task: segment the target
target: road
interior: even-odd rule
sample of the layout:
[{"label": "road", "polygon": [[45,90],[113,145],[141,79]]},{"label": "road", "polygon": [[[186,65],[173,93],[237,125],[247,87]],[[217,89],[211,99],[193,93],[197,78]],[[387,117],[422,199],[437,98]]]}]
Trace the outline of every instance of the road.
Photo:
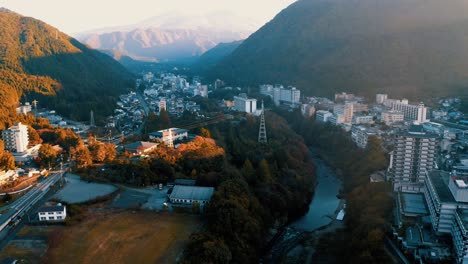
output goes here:
[{"label": "road", "polygon": [[14,220],[25,215],[30,209],[34,207],[37,202],[41,200],[44,196],[57,181],[63,176],[64,170],[50,172],[48,177],[39,182],[24,195],[10,204],[1,208],[0,209],[2,211],[6,210],[5,214],[0,215],[0,240],[4,238],[8,233],[12,227],[9,223]]}]

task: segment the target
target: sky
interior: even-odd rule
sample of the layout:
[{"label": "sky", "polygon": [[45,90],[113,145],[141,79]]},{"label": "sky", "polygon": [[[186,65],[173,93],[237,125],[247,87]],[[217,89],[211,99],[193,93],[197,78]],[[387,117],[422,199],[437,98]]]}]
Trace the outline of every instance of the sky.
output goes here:
[{"label": "sky", "polygon": [[4,7],[26,16],[30,16],[41,20],[51,25],[68,34],[73,34],[94,29],[134,24],[145,19],[162,14],[175,11],[185,13],[195,13],[202,14],[220,11],[228,11],[237,15],[241,15],[265,23],[272,19],[279,12],[296,0],[133,0],[129,1],[119,0],[11,0],[0,0],[0,7]]}]

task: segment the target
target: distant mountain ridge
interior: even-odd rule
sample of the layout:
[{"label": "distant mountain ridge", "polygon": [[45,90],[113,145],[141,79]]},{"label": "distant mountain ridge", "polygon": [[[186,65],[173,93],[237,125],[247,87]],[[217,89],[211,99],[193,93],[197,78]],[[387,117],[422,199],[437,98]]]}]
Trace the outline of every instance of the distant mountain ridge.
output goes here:
[{"label": "distant mountain ridge", "polygon": [[351,91],[371,96],[377,92],[387,92],[395,96],[406,96],[412,98],[440,95],[463,95],[468,93],[468,1],[464,0],[442,1],[430,0],[299,0],[278,14],[275,18],[245,40],[238,48],[211,69],[209,76],[213,79],[220,78],[236,84],[255,85],[265,82],[291,84],[297,86],[308,94],[329,95],[339,91]]},{"label": "distant mountain ridge", "polygon": [[89,48],[45,23],[30,17],[25,17],[5,9],[0,11],[0,75],[0,122],[7,122],[9,116],[14,115],[14,107],[22,96],[29,100],[38,99],[40,107],[47,107],[65,115],[80,120],[89,120],[89,111],[93,110],[97,118],[112,114],[116,101],[116,97],[133,86],[132,80],[133,76],[117,62],[108,56],[97,51]]},{"label": "distant mountain ridge", "polygon": [[227,43],[220,43],[211,49],[206,52],[198,58],[192,66],[197,72],[203,74],[212,67],[216,65],[223,59],[230,54],[237,48],[242,44],[243,40],[236,41]]},{"label": "distant mountain ridge", "polygon": [[171,12],[145,20],[134,25],[96,30],[77,34],[77,38],[91,47],[100,50],[108,50],[116,54],[120,54],[138,60],[160,62],[171,62],[179,60],[189,61],[193,61],[202,54],[222,42],[230,42],[245,39],[261,25],[259,22],[234,15],[227,12],[218,12],[205,15],[188,15],[175,12]]}]

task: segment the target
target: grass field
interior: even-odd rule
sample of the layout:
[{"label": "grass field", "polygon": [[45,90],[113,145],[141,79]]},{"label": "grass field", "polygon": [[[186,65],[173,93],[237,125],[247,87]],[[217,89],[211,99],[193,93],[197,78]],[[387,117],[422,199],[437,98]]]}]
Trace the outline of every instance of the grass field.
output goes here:
[{"label": "grass field", "polygon": [[38,263],[38,261],[44,254],[46,250],[47,246],[47,242],[43,240],[16,240],[9,243],[0,253],[0,261],[8,259],[13,260],[19,260],[19,263]]},{"label": "grass field", "polygon": [[94,217],[89,217],[83,222],[73,226],[64,228],[60,235],[56,238],[58,242],[50,242],[45,262],[50,263],[175,263],[181,254],[190,234],[202,225],[198,216],[181,214],[160,214],[152,212],[138,211],[125,211],[107,214],[100,214]]}]

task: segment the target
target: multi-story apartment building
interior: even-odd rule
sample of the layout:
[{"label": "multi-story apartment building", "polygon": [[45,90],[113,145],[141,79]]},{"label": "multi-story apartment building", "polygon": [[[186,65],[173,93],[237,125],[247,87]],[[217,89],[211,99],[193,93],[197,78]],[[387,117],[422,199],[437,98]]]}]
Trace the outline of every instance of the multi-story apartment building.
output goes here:
[{"label": "multi-story apartment building", "polygon": [[239,94],[239,96],[234,96],[234,107],[237,111],[251,113],[255,113],[257,109],[257,100],[255,99],[249,99],[245,93],[241,93],[243,94]]},{"label": "multi-story apartment building", "polygon": [[331,112],[324,110],[320,110],[316,111],[316,120],[320,122],[328,122],[330,121],[329,119],[334,116],[333,115]]},{"label": "multi-story apartment building", "polygon": [[450,176],[449,173],[441,171],[431,171],[426,173],[424,195],[429,209],[432,227],[436,233],[442,235],[447,234],[451,235],[457,263],[468,263],[468,186],[466,177],[462,177]]},{"label": "multi-story apartment building", "polygon": [[391,157],[389,170],[394,182],[394,189],[406,192],[420,192],[423,184],[426,172],[431,171],[434,167],[434,163],[438,136],[425,131],[421,125],[413,125],[406,131],[397,133],[395,136],[395,145]]},{"label": "multi-story apartment building", "polygon": [[387,100],[388,96],[387,94],[376,94],[376,103],[378,104],[382,104]]},{"label": "multi-story apartment building", "polygon": [[16,123],[15,125],[2,132],[2,136],[4,143],[6,151],[7,150],[14,153],[21,153],[26,151],[29,143],[28,138],[28,133],[27,126],[20,123]]},{"label": "multi-story apartment building", "polygon": [[372,136],[378,136],[378,131],[374,129],[368,128],[361,126],[353,126],[351,130],[351,137],[353,141],[354,142],[355,142],[357,146],[364,149],[367,145],[369,137]]},{"label": "multi-story apartment building", "polygon": [[352,123],[354,112],[354,104],[352,103],[348,103],[344,104],[338,104],[334,106],[334,114],[338,116],[340,115],[344,116],[344,123],[348,123],[348,124]]},{"label": "multi-story apartment building", "polygon": [[394,111],[385,111],[381,113],[381,120],[387,125],[391,125],[397,122],[401,122],[404,121],[404,115],[402,112]]},{"label": "multi-story apartment building", "polygon": [[290,86],[287,88],[285,88],[281,85],[276,85],[274,86],[265,84],[260,86],[260,93],[271,97],[277,106],[281,104],[298,105],[300,102],[300,94],[301,94],[300,90],[295,87]]},{"label": "multi-story apartment building", "polygon": [[348,94],[344,92],[340,93],[335,93],[335,100],[336,102],[341,101],[350,101],[355,99],[355,95],[353,94]]},{"label": "multi-story apartment building", "polygon": [[427,106],[426,108],[422,102],[418,105],[414,105],[408,104],[408,100],[403,100],[399,102],[394,102],[392,105],[392,110],[402,112],[404,115],[404,119],[410,121],[416,121],[420,123],[428,122],[427,121],[426,117],[427,115]]}]

